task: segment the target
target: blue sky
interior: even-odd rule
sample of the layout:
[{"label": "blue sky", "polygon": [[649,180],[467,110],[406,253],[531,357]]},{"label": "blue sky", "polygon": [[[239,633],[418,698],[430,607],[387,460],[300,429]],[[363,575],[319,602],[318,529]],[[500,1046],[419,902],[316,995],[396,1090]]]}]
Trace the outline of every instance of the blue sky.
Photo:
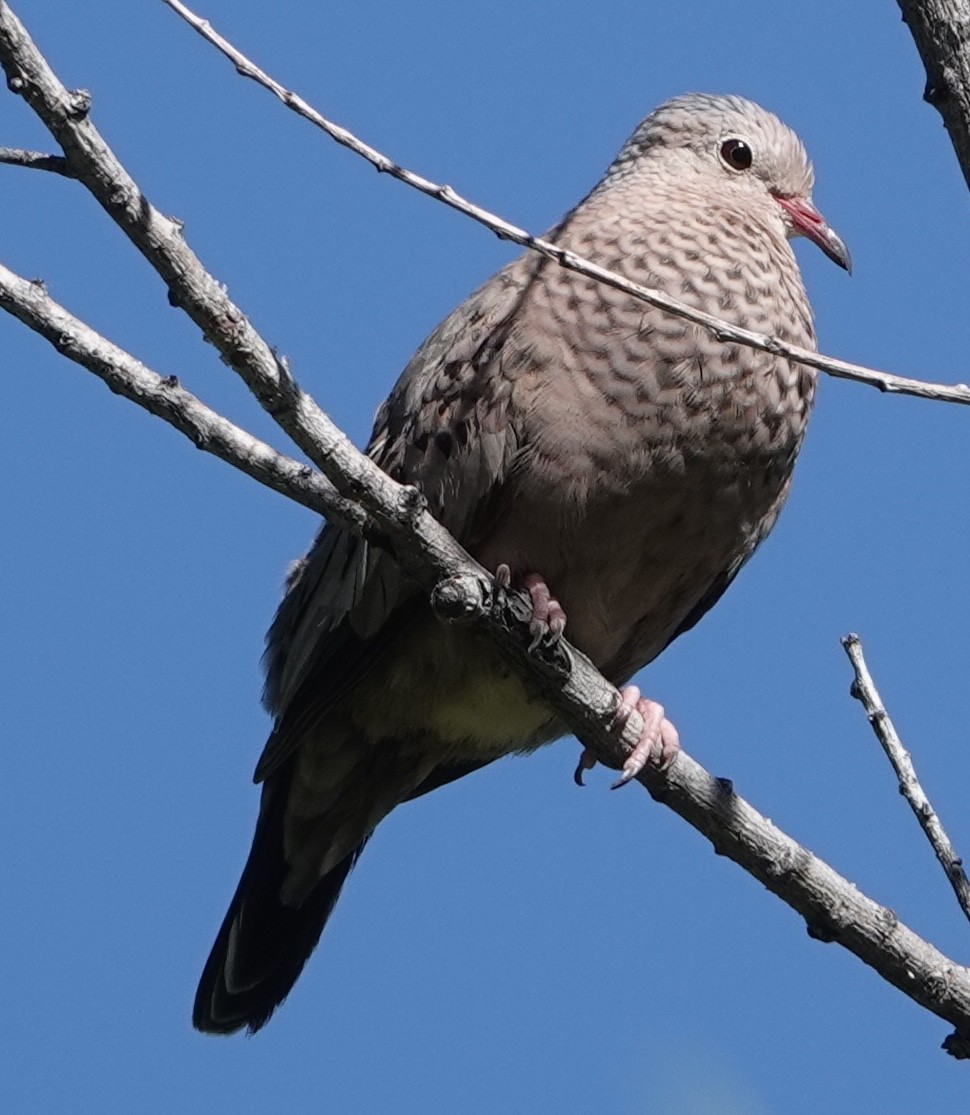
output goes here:
[{"label": "blue sky", "polygon": [[[595,1112],[749,1115],[960,1109],[969,1071],[938,1051],[947,1029],[838,948],[810,941],[799,918],[636,787],[613,795],[602,771],[574,788],[575,741],[496,765],[394,813],[370,844],[304,977],[269,1027],[254,1039],[202,1037],[188,1023],[195,982],[247,852],[258,796],[249,778],[268,726],[259,704],[259,653],[286,565],[312,538],[314,517],[225,467],[64,361],[12,319],[1,319],[5,399],[0,416],[4,534],[0,606],[3,1049],[0,1094],[8,1111]],[[817,165],[816,201],[852,250],[856,271],[850,280],[807,243],[798,247],[825,351],[925,379],[968,380],[967,193],[938,116],[920,101],[925,76],[894,2],[769,2],[400,4],[207,0],[201,13],[286,84],[399,161],[540,232],[591,186],[638,119],[668,95],[692,89],[746,94],[776,111],[802,134]],[[717,608],[640,679],[671,711],[687,750],[783,827],[956,959],[967,959],[967,928],[854,701],[839,635],[860,631],[876,678],[957,846],[970,856],[970,754],[966,739],[969,411],[824,381],[790,501],[774,534]],[[424,334],[514,250],[464,219],[376,174],[245,81],[156,0],[20,0],[14,5],[65,82],[92,90],[94,120],[158,207],[183,219],[190,243],[334,418],[360,442],[377,405]],[[279,446],[281,435],[166,298],[160,282],[80,186],[49,176],[1,167],[2,259],[139,357]],[[0,99],[0,144],[52,148],[29,110],[5,92]]]}]

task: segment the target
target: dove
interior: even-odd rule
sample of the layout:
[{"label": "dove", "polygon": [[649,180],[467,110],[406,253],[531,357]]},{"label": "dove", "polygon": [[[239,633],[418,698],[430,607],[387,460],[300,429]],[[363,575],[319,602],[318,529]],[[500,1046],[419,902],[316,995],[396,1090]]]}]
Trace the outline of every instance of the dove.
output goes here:
[{"label": "dove", "polygon": [[[786,497],[815,393],[816,373],[785,358],[717,339],[708,331],[528,251],[493,276],[445,319],[420,347],[378,411],[366,454],[393,478],[420,489],[434,515],[499,582],[528,594],[537,638],[567,637],[622,691],[617,722],[638,710],[644,728],[622,778],[632,777],[646,762],[668,767],[680,744],[661,704],[643,697],[628,680],[709,611],[771,529]],[[435,618],[425,594],[404,576],[391,555],[340,526],[328,522],[292,572],[267,638],[265,704],[275,720],[254,776],[263,789],[251,852],[202,975],[194,1005],[194,1026],[214,1034],[261,1028],[290,991],[315,947],[344,883],[377,825],[395,808],[511,753],[526,753],[565,734],[565,727],[480,634]],[[688,94],[664,103],[640,123],[595,188],[548,233],[549,240],[623,276],[736,324],[810,349],[816,346],[812,314],[790,241],[804,236],[848,272],[850,254],[812,202],[813,170],[800,138],[774,115],[742,97]]]}]

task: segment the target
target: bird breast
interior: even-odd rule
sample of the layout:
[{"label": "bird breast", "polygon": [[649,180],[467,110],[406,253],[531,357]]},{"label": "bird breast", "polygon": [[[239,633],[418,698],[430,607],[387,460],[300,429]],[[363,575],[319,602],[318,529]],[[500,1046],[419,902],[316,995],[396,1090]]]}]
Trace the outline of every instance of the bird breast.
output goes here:
[{"label": "bird breast", "polygon": [[[537,272],[502,355],[514,382],[512,400],[523,434],[507,510],[479,551],[485,564],[507,561],[516,573],[541,572],[566,607],[569,637],[612,677],[628,675],[658,653],[719,577],[740,567],[770,528],[782,504],[813,400],[815,374],[768,353],[717,340],[706,330],[550,263]],[[814,339],[808,302],[783,227],[739,211],[714,214],[685,198],[645,211],[625,203],[562,226],[559,243],[634,280],[741,326],[812,348]]]}]

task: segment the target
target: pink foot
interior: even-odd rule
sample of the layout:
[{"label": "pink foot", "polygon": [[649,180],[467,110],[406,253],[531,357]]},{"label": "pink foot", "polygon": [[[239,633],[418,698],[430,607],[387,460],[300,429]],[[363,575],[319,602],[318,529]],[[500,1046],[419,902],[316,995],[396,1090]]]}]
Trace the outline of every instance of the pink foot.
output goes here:
[{"label": "pink foot", "polygon": [[[531,603],[533,616],[529,626],[532,637],[529,650],[534,650],[542,643],[554,644],[562,637],[566,624],[566,614],[557,599],[553,597],[551,591],[541,575],[532,572],[521,579],[521,587],[528,595]],[[512,578],[509,566],[503,563],[497,567],[495,574],[496,581],[504,588],[510,587]]]},{"label": "pink foot", "polygon": [[638,686],[630,685],[621,690],[621,699],[613,724],[621,729],[635,709],[643,719],[643,725],[637,742],[626,760],[620,777],[611,788],[616,789],[634,779],[648,763],[663,771],[669,768],[680,748],[679,736],[675,726],[664,716],[664,708],[659,703],[642,697]]},{"label": "pink foot", "polygon": [[[616,789],[633,779],[649,762],[660,770],[668,769],[680,749],[679,735],[673,724],[665,718],[663,707],[656,702],[643,698],[638,687],[631,684],[620,691],[621,700],[614,716],[613,728],[621,730],[635,709],[640,715],[644,723],[639,738],[633,750],[625,762],[621,776],[611,788]],[[578,786],[584,786],[584,773],[595,766],[597,761],[592,751],[584,747],[574,774],[574,780]]]},{"label": "pink foot", "polygon": [[547,584],[539,574],[532,573],[523,578],[522,585],[529,595],[533,610],[533,619],[529,626],[533,637],[530,649],[534,649],[542,640],[554,643],[562,637],[566,624],[566,615],[558,600],[553,597]]}]

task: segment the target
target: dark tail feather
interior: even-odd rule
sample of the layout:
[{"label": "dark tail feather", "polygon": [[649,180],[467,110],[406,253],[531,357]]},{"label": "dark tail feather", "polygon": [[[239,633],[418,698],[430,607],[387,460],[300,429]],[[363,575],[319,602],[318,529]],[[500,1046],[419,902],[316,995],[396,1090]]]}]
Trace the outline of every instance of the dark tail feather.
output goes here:
[{"label": "dark tail feather", "polygon": [[299,907],[283,905],[279,897],[287,870],[283,853],[283,814],[291,772],[285,768],[278,771],[264,787],[264,798],[250,854],[236,891],[200,979],[193,1010],[193,1024],[199,1031],[228,1034],[247,1026],[251,1034],[261,1028],[290,991],[320,937],[345,880],[363,848],[363,843],[321,879]]}]

